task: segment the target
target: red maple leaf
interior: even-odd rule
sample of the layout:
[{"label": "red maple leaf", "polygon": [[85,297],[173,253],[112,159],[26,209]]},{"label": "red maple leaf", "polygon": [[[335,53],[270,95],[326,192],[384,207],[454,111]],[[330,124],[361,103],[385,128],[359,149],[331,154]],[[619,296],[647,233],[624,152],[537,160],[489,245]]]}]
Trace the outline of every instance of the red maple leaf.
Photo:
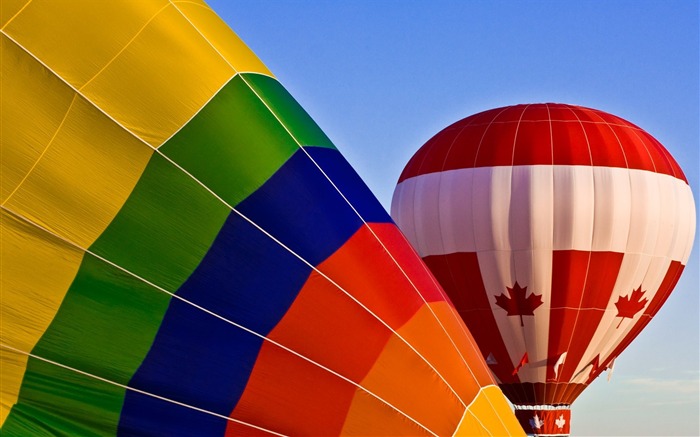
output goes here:
[{"label": "red maple leaf", "polygon": [[642,297],[645,292],[641,290],[641,284],[640,287],[627,296],[620,296],[615,304],[618,311],[617,317],[622,317],[617,327],[619,327],[624,318],[632,318],[640,311],[644,308],[648,301],[647,297],[642,300]]},{"label": "red maple leaf", "polygon": [[541,297],[543,295],[537,295],[533,293],[526,297],[527,287],[520,287],[517,280],[512,288],[506,287],[510,297],[509,297],[502,293],[496,297],[496,304],[507,311],[507,316],[520,316],[521,326],[524,326],[522,315],[530,315],[534,316],[534,310],[538,307],[543,304]]}]

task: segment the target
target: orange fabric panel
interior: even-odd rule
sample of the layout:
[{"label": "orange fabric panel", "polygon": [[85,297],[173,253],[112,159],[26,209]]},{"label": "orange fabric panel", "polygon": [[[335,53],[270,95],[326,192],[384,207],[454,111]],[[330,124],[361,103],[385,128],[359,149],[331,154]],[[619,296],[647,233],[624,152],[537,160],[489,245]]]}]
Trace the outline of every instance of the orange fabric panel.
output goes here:
[{"label": "orange fabric panel", "polygon": [[429,303],[433,311],[440,320],[445,330],[452,339],[463,356],[469,364],[471,371],[475,376],[479,386],[495,385],[496,382],[491,373],[482,356],[479,348],[471,334],[466,327],[462,319],[451,304],[444,302]]},{"label": "orange fabric panel", "polygon": [[392,335],[379,358],[361,385],[438,435],[451,435],[461,418],[465,407],[421,357],[396,335]]},{"label": "orange fabric panel", "polygon": [[[230,417],[279,433],[289,435],[329,436],[340,434],[349,407],[355,392],[356,386],[284,349],[269,342],[264,342],[246,387],[236,407]],[[237,430],[230,424],[225,435],[233,436]]]},{"label": "orange fabric panel", "polygon": [[374,317],[329,281],[316,272],[312,273],[287,313],[270,333],[268,337],[358,383],[363,379],[381,352],[392,333]]},{"label": "orange fabric panel", "polygon": [[[411,436],[430,435],[428,431],[422,428],[404,416],[361,389],[357,389],[355,396],[353,400],[346,420],[342,430],[341,435],[362,435],[391,436]],[[367,431],[371,429],[371,434]]]},{"label": "orange fabric panel", "polygon": [[[444,378],[465,404],[469,404],[479,393],[480,387],[475,376],[471,371],[471,367],[481,367],[481,360],[478,352],[462,356],[440,325],[436,317],[427,303],[397,332],[421,354],[425,357],[440,375]],[[446,302],[432,304],[433,306],[448,305]]]}]

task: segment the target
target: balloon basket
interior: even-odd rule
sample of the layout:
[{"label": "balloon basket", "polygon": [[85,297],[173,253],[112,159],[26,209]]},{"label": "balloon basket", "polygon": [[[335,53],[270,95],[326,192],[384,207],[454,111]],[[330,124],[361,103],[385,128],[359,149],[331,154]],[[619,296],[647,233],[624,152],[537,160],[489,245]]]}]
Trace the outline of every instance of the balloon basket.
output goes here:
[{"label": "balloon basket", "polygon": [[555,406],[547,405],[515,405],[515,415],[526,433],[530,436],[551,437],[562,437],[570,435],[570,415],[571,417],[570,405],[559,405]]}]

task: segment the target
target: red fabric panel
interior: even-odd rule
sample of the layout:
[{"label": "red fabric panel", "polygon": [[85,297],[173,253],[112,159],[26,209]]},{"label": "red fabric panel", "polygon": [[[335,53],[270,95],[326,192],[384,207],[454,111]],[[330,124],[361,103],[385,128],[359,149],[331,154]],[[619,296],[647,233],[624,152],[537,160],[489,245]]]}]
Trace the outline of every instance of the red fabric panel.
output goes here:
[{"label": "red fabric panel", "polygon": [[[517,134],[513,158],[513,165],[551,165],[553,161],[552,141],[550,135],[550,121],[524,121],[520,123]],[[527,112],[540,112],[535,109]]]},{"label": "red fabric panel", "polygon": [[623,168],[627,168],[627,163],[625,159],[625,155],[612,129],[609,125],[600,123],[598,118],[597,123],[589,122],[583,124],[584,130],[589,141],[592,160],[592,165]]},{"label": "red fabric panel", "polygon": [[518,375],[512,376],[514,367],[504,343],[492,312],[489,300],[490,296],[486,292],[480,272],[476,253],[456,253],[445,255],[429,256],[423,259],[435,276],[440,282],[480,348],[481,355],[484,359],[492,353],[498,364],[488,365],[501,382],[510,383],[519,381]]},{"label": "red fabric panel", "polygon": [[460,130],[458,135],[455,139],[455,143],[451,145],[447,159],[441,164],[444,170],[451,170],[463,168],[472,168],[476,159],[477,153],[481,139],[488,128],[489,124],[476,124],[466,123]]},{"label": "red fabric panel", "polygon": [[555,165],[580,165],[591,166],[591,155],[583,127],[577,120],[576,121],[556,122],[552,122],[553,150],[553,161]]},{"label": "red fabric panel", "polygon": [[[552,302],[549,333],[547,380],[567,382],[574,376],[574,372],[596,331],[612,294],[624,255],[620,253],[606,252],[553,251]],[[554,394],[549,394],[555,403],[571,403],[560,390],[566,386],[558,386]],[[567,353],[565,360],[559,368],[557,379],[554,374],[554,365],[563,352]]]},{"label": "red fabric panel", "polygon": [[628,168],[655,171],[655,167],[647,149],[640,140],[639,136],[639,132],[627,126],[610,125],[622,145],[626,158]]},{"label": "red fabric panel", "polygon": [[505,166],[509,166],[512,164],[513,148],[518,121],[522,112],[523,107],[508,107],[505,111],[498,113],[482,137],[474,167]]},{"label": "red fabric panel", "polygon": [[[410,319],[425,302],[414,288],[414,284],[427,301],[445,300],[441,290],[403,235],[394,224],[370,224],[360,228],[338,251],[318,266],[318,270],[334,280],[341,287],[394,329],[397,329]],[[379,237],[396,261],[388,253],[372,233],[372,230]],[[396,262],[404,268],[405,274],[397,267]],[[413,286],[406,276],[410,277]]]},{"label": "red fabric panel", "polygon": [[[356,387],[321,368],[295,355],[268,342],[264,342],[244,392],[232,413],[231,417],[287,435],[338,435],[341,430]],[[240,428],[229,424],[226,436],[236,435]]]},{"label": "red fabric panel", "polygon": [[[427,173],[454,169],[490,166],[528,165],[542,164],[607,166],[647,170],[672,175],[687,182],[683,172],[664,147],[648,133],[633,124],[613,115],[598,110],[570,105],[550,103],[546,104],[520,105],[492,109],[463,119],[451,125],[430,139],[409,162],[400,177],[399,182],[411,177]],[[553,150],[548,149],[553,143]]]},{"label": "red fabric panel", "polygon": [[314,271],[288,311],[268,337],[358,383],[363,379],[381,352],[392,333],[374,317],[325,278]]}]

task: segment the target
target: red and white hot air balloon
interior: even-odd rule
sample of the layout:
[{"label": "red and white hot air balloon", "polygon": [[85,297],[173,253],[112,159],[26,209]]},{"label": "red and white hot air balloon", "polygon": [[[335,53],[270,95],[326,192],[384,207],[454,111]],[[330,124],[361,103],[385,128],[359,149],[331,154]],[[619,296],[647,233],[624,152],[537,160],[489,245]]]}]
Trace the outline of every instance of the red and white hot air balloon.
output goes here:
[{"label": "red and white hot air balloon", "polygon": [[681,169],[665,148],[644,130],[614,115],[583,107],[552,103],[509,106],[490,110],[460,120],[435,135],[412,157],[400,177],[392,202],[391,214],[451,298],[508,398],[513,402],[520,422],[528,434],[570,434],[570,405],[592,380],[608,367],[650,321],[672,291],[690,255],[695,229],[695,210],[692,192]]}]

